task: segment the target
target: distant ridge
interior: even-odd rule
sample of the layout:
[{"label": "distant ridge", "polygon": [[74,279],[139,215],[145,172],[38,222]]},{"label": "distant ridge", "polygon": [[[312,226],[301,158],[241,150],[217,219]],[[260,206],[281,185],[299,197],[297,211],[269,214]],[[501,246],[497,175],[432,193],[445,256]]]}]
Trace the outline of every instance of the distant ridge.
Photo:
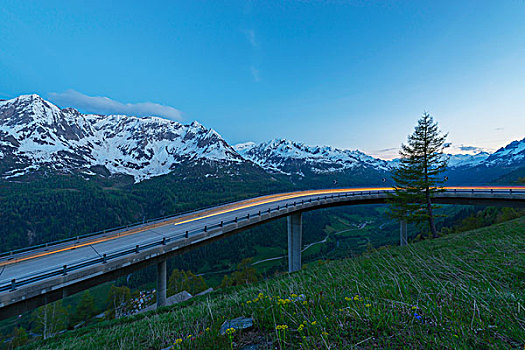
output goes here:
[{"label": "distant ridge", "polygon": [[[73,108],[60,108],[35,94],[30,94],[7,100],[0,100],[0,178],[8,179],[44,171],[52,171],[90,175],[113,175],[120,174],[133,176],[135,183],[177,170],[182,171],[188,167],[195,169],[204,164],[226,174],[235,172],[242,176],[237,170],[232,170],[230,166],[242,166],[255,167],[272,175],[288,177],[297,181],[304,179],[349,185],[370,182],[374,183],[385,177],[397,166],[398,160],[387,161],[370,156],[358,150],[339,149],[329,146],[311,146],[285,139],[276,139],[261,143],[248,142],[231,146],[215,131],[206,127],[195,121],[187,125],[157,117],[140,117],[121,115],[108,115],[84,114]],[[472,183],[488,181],[525,167],[525,139],[513,142],[491,154],[487,153],[450,155],[448,176],[460,182],[466,181]]]}]

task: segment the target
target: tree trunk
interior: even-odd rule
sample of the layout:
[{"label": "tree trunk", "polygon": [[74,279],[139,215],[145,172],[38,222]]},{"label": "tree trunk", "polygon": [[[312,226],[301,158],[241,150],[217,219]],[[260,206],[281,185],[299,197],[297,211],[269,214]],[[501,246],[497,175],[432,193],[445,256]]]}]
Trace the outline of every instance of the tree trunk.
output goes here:
[{"label": "tree trunk", "polygon": [[431,233],[433,238],[437,238],[438,236],[434,221],[430,196],[430,191],[427,187],[426,191],[426,195],[427,211],[429,218],[429,225]]},{"label": "tree trunk", "polygon": [[433,239],[438,237],[436,228],[435,227],[433,215],[432,211],[432,207],[430,195],[429,181],[428,170],[429,167],[427,159],[427,153],[428,153],[426,141],[427,141],[427,135],[425,130],[425,145],[424,164],[424,168],[425,182],[426,186],[425,191],[427,209],[427,213],[429,218],[429,226]]}]

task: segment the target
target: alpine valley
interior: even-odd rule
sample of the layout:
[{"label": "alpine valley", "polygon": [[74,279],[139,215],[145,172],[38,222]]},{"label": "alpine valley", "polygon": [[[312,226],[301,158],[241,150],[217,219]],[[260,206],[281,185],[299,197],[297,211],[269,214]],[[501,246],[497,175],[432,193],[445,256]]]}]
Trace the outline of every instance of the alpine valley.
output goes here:
[{"label": "alpine valley", "polygon": [[[398,162],[378,159],[357,150],[346,150],[325,146],[308,146],[298,142],[277,139],[259,144],[247,143],[231,146],[215,131],[195,122],[185,125],[178,122],[155,117],[83,114],[72,108],[60,108],[36,95],[24,95],[13,99],[0,101],[0,221],[0,249],[4,251],[32,244],[45,242],[207,206],[273,192],[315,188],[354,186],[391,186],[390,172]],[[493,154],[457,155],[450,156],[448,175],[450,184],[516,183],[525,176],[525,139],[511,143]]]}]

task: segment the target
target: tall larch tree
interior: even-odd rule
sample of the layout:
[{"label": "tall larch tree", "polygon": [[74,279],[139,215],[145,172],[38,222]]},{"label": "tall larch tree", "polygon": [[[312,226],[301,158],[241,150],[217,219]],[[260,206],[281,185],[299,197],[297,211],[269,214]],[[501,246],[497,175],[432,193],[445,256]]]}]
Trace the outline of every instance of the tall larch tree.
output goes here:
[{"label": "tall larch tree", "polygon": [[393,178],[395,182],[394,191],[390,198],[392,216],[409,222],[421,224],[428,223],[428,228],[433,238],[438,236],[434,219],[432,199],[435,193],[443,191],[442,185],[445,181],[441,174],[446,170],[448,158],[443,152],[447,134],[442,134],[438,127],[438,125],[428,113],[424,113],[418,121],[414,131],[408,138],[407,144],[402,144],[400,152],[401,157],[399,166],[393,173]]}]

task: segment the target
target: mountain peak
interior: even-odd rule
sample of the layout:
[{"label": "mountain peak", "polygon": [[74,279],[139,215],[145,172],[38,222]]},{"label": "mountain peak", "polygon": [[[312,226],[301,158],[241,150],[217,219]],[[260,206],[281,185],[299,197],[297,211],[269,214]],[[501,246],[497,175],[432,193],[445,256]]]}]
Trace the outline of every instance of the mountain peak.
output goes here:
[{"label": "mountain peak", "polygon": [[24,101],[32,101],[30,102],[37,101],[45,101],[42,97],[37,94],[24,94],[26,95],[21,95],[11,100]]},{"label": "mountain peak", "polygon": [[56,113],[60,111],[60,108],[50,102],[45,100],[37,94],[28,94],[26,95],[21,95],[17,97],[12,99],[6,100],[0,102],[0,106],[10,105],[21,111],[22,110],[35,114],[42,114],[45,110],[52,111],[45,114],[47,114],[55,112]]}]

